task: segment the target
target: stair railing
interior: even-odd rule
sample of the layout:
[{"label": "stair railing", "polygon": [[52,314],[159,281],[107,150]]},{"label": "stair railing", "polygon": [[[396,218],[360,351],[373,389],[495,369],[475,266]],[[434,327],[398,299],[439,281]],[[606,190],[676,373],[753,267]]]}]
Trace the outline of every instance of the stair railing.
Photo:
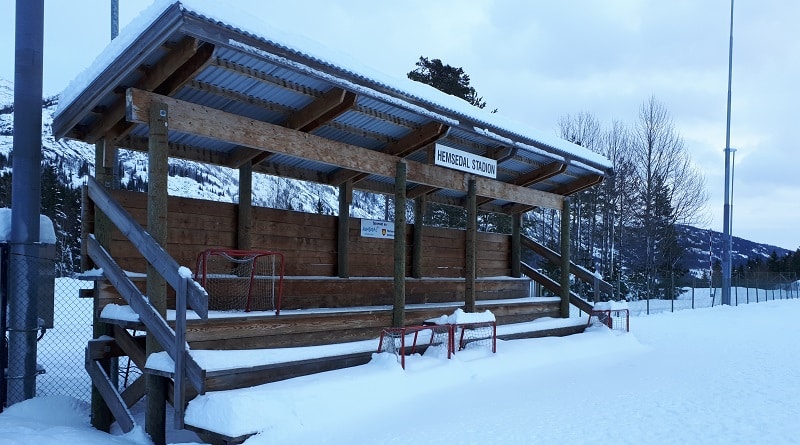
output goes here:
[{"label": "stair railing", "polygon": [[141,321],[156,340],[174,361],[174,396],[173,400],[176,428],[184,427],[185,379],[189,381],[199,394],[205,394],[205,372],[190,355],[190,348],[186,341],[186,314],[187,306],[194,310],[202,320],[206,320],[208,316],[208,296],[204,289],[192,279],[191,270],[180,266],[152,236],[139,225],[131,215],[111,197],[105,189],[93,178],[89,177],[87,186],[89,198],[131,242],[143,256],[176,292],[176,316],[175,331],[170,327],[167,322],[140,291],[106,249],[90,234],[87,240],[87,252],[96,265],[102,268],[105,276],[138,315]]}]

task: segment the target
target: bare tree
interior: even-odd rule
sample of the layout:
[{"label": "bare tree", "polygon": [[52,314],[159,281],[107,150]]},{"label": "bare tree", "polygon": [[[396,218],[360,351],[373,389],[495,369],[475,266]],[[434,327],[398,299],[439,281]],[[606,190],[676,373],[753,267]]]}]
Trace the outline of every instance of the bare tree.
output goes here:
[{"label": "bare tree", "polygon": [[[585,191],[578,193],[572,197],[571,245],[572,258],[587,268],[596,266],[595,250],[599,236],[598,208],[603,190],[596,186]],[[592,113],[582,112],[575,115],[566,115],[560,118],[559,123],[560,136],[566,140],[596,152],[601,152],[602,136],[602,126]]]},{"label": "bare tree", "polygon": [[674,267],[680,254],[676,247],[675,224],[697,222],[702,218],[702,209],[707,200],[704,177],[692,164],[682,137],[675,129],[671,118],[665,107],[652,96],[642,104],[632,136],[633,179],[636,186],[637,205],[634,212],[639,224],[644,244],[643,272],[648,296],[652,296],[656,267],[666,263]]},{"label": "bare tree", "polygon": [[622,293],[622,268],[625,250],[629,247],[625,241],[626,227],[629,227],[633,219],[631,210],[634,208],[635,184],[633,172],[634,167],[632,158],[631,147],[632,138],[630,129],[621,122],[615,120],[603,133],[602,153],[612,162],[613,175],[602,184],[604,190],[603,194],[604,198],[601,202],[602,228],[602,243],[600,247],[601,257],[600,262],[603,273],[609,281],[615,282],[617,295]]}]

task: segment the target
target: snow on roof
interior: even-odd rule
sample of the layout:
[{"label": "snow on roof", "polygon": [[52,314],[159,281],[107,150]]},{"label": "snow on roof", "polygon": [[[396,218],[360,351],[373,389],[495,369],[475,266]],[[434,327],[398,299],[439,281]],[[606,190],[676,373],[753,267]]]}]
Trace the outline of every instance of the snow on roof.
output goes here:
[{"label": "snow on roof", "polygon": [[[39,242],[45,244],[55,244],[56,240],[54,226],[50,218],[44,215],[40,215]],[[8,208],[0,208],[0,242],[7,242],[11,240],[12,213],[12,209]]]},{"label": "snow on roof", "polygon": [[[407,78],[388,75],[369,67],[347,55],[329,48],[303,36],[281,30],[273,23],[264,23],[257,17],[222,1],[200,0],[157,0],[132,21],[101,53],[62,93],[57,115],[66,109],[97,78],[146,31],[151,24],[171,7],[176,4],[185,12],[216,23],[286,50],[307,60],[332,68],[331,72],[325,73],[325,78],[342,86],[397,105],[409,110],[429,116],[441,122],[451,124],[454,116],[468,120],[475,131],[501,141],[512,142],[503,132],[523,140],[513,141],[514,145],[526,150],[534,148],[525,141],[546,145],[556,151],[558,155],[577,158],[603,168],[613,167],[608,159],[587,149],[561,139],[554,135],[549,135],[485,110],[473,106],[464,100],[444,93],[426,84],[413,81]],[[281,58],[281,63],[320,77],[320,71],[296,62],[289,64],[285,58],[271,53],[270,59]],[[246,50],[239,42],[229,41],[229,45]],[[359,85],[341,77],[344,75],[364,83]],[[431,106],[427,108],[417,106],[414,102]],[[391,95],[381,93],[378,89],[390,91]],[[450,113],[450,117],[443,116],[441,112]]]}]

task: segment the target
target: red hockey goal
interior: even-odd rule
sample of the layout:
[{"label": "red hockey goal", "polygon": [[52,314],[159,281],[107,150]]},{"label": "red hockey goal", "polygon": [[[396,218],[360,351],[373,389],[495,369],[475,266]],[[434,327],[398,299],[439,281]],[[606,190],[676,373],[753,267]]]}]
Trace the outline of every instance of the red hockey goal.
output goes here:
[{"label": "red hockey goal", "polygon": [[209,296],[209,309],[231,311],[261,311],[274,310],[277,316],[280,312],[284,271],[284,258],[282,253],[271,251],[218,249],[209,249],[198,254],[196,266],[196,279],[206,290]]}]

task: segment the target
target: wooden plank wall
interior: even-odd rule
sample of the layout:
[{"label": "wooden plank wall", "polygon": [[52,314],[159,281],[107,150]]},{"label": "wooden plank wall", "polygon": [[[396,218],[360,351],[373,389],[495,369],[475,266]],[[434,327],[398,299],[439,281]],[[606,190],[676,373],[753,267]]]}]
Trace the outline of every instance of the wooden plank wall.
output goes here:
[{"label": "wooden plank wall", "polygon": [[[286,258],[285,276],[336,276],[336,237],[337,217],[333,216],[253,207],[253,249],[281,251]],[[236,248],[237,213],[235,204],[176,197],[170,197],[168,203],[169,218],[167,251],[181,264],[194,270],[197,254],[208,248]],[[422,271],[425,277],[464,277],[465,230],[424,227]],[[360,219],[352,219],[350,226],[350,274],[354,277],[392,277],[392,240],[360,237]],[[478,233],[478,277],[508,276],[510,272],[510,235]],[[111,253],[125,270],[140,272],[145,270],[145,261],[127,240],[116,229],[112,237]],[[112,195],[141,224],[146,227],[146,193],[113,190]],[[413,231],[412,225],[407,235],[408,255],[408,276],[410,272]]]}]

